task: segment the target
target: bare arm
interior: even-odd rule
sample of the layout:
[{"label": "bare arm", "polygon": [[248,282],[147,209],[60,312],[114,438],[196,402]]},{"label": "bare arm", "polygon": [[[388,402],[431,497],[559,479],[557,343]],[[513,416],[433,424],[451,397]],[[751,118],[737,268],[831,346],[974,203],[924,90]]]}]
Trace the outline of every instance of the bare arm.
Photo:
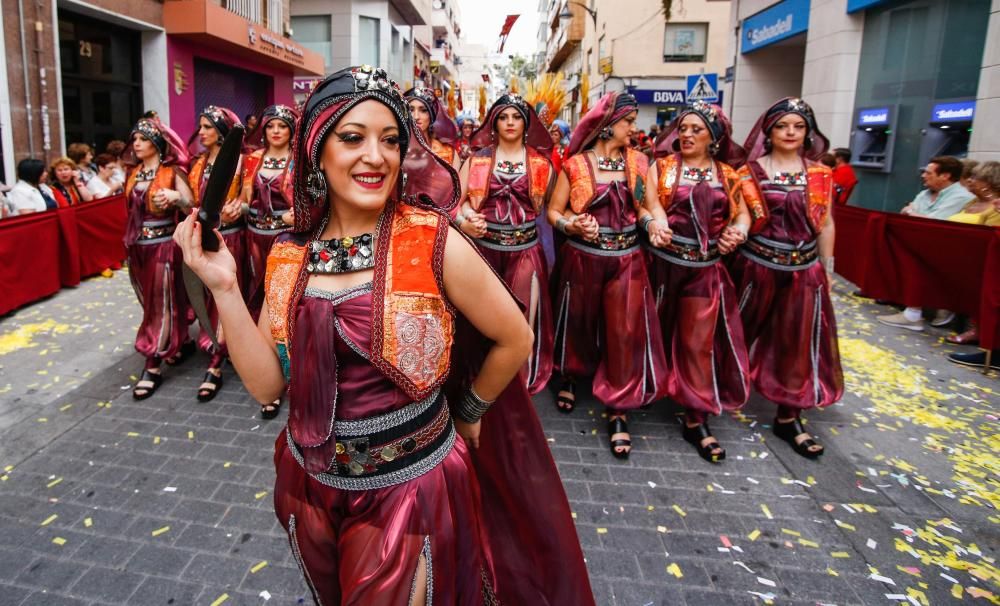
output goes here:
[{"label": "bare arm", "polygon": [[818,245],[820,258],[834,258],[835,240],[835,227],[832,212],[828,213],[822,230],[818,238]]},{"label": "bare arm", "polygon": [[270,332],[269,320],[266,301],[262,311],[259,326],[255,325],[238,286],[235,261],[220,235],[220,250],[216,252],[205,252],[201,246],[201,227],[193,213],[176,228],[174,239],[181,249],[186,263],[202,280],[211,291],[217,307],[229,350],[231,360],[250,394],[259,402],[271,402],[281,396],[285,386],[285,381]]},{"label": "bare arm", "polygon": [[[590,240],[596,239],[599,228],[597,221],[587,213],[576,215],[569,207],[570,183],[565,172],[561,170],[548,203],[547,218],[551,225],[570,236],[578,236]],[[566,223],[560,229],[560,218]]]},{"label": "bare arm", "polygon": [[669,228],[669,223],[666,212],[659,200],[657,185],[658,181],[658,167],[655,162],[649,167],[645,184],[645,197],[640,215],[640,226],[642,222],[642,216],[649,216],[653,220],[646,227],[652,245],[659,247],[665,246],[671,242],[672,232]]}]

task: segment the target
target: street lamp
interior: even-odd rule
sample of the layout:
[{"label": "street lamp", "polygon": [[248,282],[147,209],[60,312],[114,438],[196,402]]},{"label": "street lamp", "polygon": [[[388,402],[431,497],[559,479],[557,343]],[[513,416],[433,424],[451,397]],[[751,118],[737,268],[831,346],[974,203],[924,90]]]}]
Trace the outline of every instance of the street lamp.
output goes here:
[{"label": "street lamp", "polygon": [[591,17],[593,21],[595,29],[597,28],[597,15],[596,10],[591,9],[587,6],[580,2],[575,2],[571,0],[566,3],[566,4],[558,16],[561,23],[565,26],[567,21],[573,18],[573,15],[569,8],[569,5],[575,5],[584,9]]}]

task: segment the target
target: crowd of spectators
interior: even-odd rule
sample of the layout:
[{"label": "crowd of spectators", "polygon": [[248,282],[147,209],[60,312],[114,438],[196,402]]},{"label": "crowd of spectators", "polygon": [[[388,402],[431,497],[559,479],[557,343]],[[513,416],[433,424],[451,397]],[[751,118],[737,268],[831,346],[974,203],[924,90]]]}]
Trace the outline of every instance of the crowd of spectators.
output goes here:
[{"label": "crowd of spectators", "polygon": [[13,186],[0,185],[0,219],[7,217],[71,206],[94,199],[116,195],[123,191],[126,173],[123,161],[123,155],[127,147],[124,141],[116,140],[108,143],[104,152],[96,156],[92,147],[84,143],[73,143],[68,146],[67,156],[57,158],[47,167],[41,159],[27,158],[20,161],[16,168],[16,181]]}]

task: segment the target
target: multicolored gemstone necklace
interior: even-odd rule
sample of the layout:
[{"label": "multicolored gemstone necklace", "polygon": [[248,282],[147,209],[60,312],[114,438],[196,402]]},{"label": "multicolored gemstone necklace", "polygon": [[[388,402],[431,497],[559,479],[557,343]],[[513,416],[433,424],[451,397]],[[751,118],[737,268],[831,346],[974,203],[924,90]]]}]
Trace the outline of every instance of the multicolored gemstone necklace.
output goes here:
[{"label": "multicolored gemstone necklace", "polygon": [[614,172],[623,172],[625,169],[625,159],[623,155],[617,158],[612,158],[600,156],[597,156],[597,166],[599,170]]},{"label": "multicolored gemstone necklace", "polygon": [[366,233],[358,236],[312,241],[307,272],[311,274],[334,274],[355,272],[373,268],[375,258],[373,253],[374,239],[372,233]]},{"label": "multicolored gemstone necklace", "polygon": [[264,157],[262,161],[262,168],[270,170],[284,170],[288,164],[288,156],[279,158],[271,157]]},{"label": "multicolored gemstone necklace", "polygon": [[684,166],[681,175],[682,179],[692,182],[699,183],[713,180],[714,174],[713,168],[711,166],[703,168]]},{"label": "multicolored gemstone necklace", "polygon": [[773,176],[772,183],[781,186],[805,186],[807,183],[805,173],[802,171],[789,172],[783,171],[776,171]]},{"label": "multicolored gemstone necklace", "polygon": [[525,171],[525,164],[523,161],[513,162],[506,160],[497,160],[495,167],[496,172],[508,175],[523,174]]},{"label": "multicolored gemstone necklace", "polygon": [[136,181],[141,182],[145,182],[152,181],[154,178],[159,166],[157,166],[149,169],[139,168],[136,173]]}]

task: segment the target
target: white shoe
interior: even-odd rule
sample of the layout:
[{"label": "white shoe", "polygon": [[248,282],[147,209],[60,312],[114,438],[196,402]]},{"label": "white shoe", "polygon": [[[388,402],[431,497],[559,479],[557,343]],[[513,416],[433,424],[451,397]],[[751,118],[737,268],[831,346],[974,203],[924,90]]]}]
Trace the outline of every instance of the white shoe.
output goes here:
[{"label": "white shoe", "polygon": [[952,322],[955,318],[955,313],[940,308],[936,313],[934,319],[930,321],[931,326],[936,327],[942,327]]},{"label": "white shoe", "polygon": [[922,319],[915,321],[909,321],[903,312],[895,314],[876,317],[878,321],[883,324],[894,327],[903,328],[914,331],[924,331],[924,324]]}]

